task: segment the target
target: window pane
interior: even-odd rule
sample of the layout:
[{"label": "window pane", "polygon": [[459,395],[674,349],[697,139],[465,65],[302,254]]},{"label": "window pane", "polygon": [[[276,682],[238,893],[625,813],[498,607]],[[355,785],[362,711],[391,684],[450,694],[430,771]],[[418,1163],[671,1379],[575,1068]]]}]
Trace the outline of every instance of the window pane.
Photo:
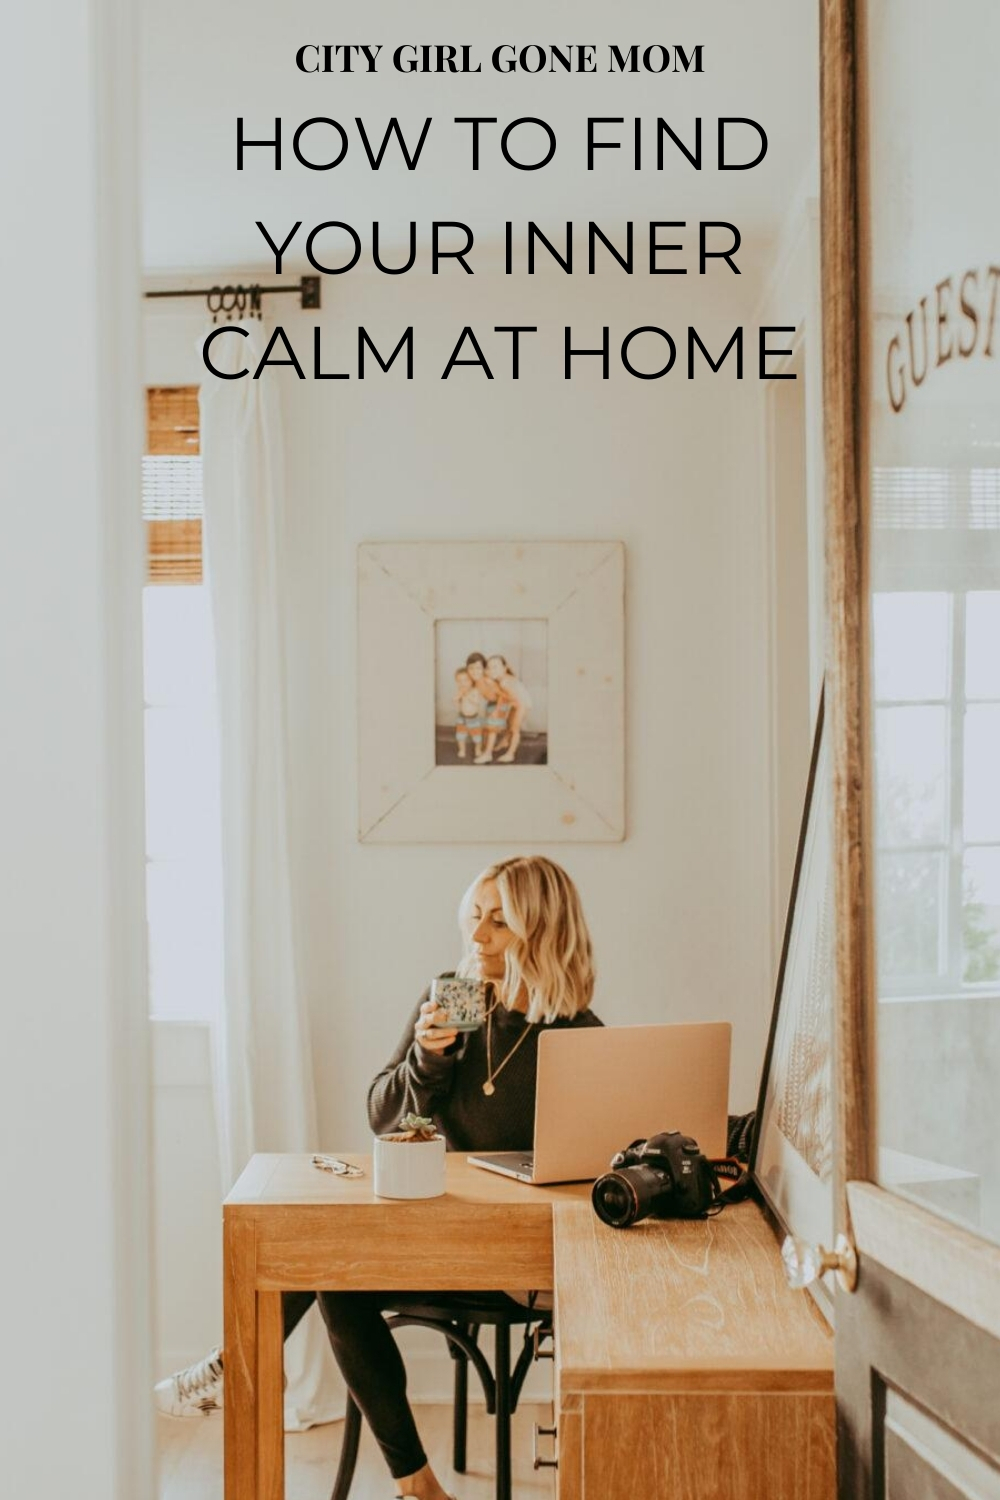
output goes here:
[{"label": "window pane", "polygon": [[202,862],[181,860],[147,865],[147,898],[151,1013],[155,1018],[208,1020],[220,1014],[223,985],[221,890],[216,870]]},{"label": "window pane", "polygon": [[966,612],[966,697],[971,698],[1000,698],[1000,592],[971,592],[967,595]]},{"label": "window pane", "polygon": [[966,983],[1000,982],[1000,848],[967,850],[964,865],[963,898],[963,977]]},{"label": "window pane", "polygon": [[983,530],[995,530],[1000,528],[1000,471],[996,467],[988,468],[973,467],[970,471],[969,524],[973,528]]},{"label": "window pane", "polygon": [[901,592],[873,594],[874,678],[876,700],[944,699],[948,694],[951,624],[950,594],[942,593]]},{"label": "window pane", "polygon": [[946,821],[948,802],[947,773],[947,711],[942,707],[882,708],[876,711],[877,840],[881,847],[920,843],[947,843]]},{"label": "window pane", "polygon": [[214,695],[214,657],[208,588],[202,586],[172,585],[146,587],[143,592],[144,638],[144,682],[146,703],[171,704],[209,699]]},{"label": "window pane", "polygon": [[878,888],[877,961],[880,981],[896,989],[900,980],[931,980],[941,973],[942,965],[946,880],[945,856],[940,854],[916,853],[912,854],[883,854],[878,860]]},{"label": "window pane", "polygon": [[988,842],[1000,839],[1000,706],[977,706],[968,708],[965,718],[964,838],[966,842]]},{"label": "window pane", "polygon": [[210,706],[147,708],[145,716],[146,809],[146,852],[149,859],[173,858],[201,854],[217,858],[220,836],[218,748],[215,719]]}]

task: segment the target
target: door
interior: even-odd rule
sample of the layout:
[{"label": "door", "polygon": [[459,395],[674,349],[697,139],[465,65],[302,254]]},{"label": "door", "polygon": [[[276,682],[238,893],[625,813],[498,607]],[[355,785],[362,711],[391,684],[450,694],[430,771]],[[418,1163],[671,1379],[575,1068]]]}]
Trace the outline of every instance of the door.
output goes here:
[{"label": "door", "polygon": [[1000,173],[996,151],[996,73],[1000,51],[1000,4],[989,0],[824,0],[824,318],[829,518],[831,713],[835,761],[838,877],[838,1000],[839,1215],[858,1253],[857,1289],[838,1293],[836,1311],[839,1489],[843,1500],[993,1500],[1000,1495]]}]

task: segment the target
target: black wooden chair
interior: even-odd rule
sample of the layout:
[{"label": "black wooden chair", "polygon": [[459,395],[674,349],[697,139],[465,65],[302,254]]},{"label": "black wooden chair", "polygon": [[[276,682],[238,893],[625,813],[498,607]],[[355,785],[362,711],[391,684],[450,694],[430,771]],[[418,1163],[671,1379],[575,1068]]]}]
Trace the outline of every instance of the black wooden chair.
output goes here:
[{"label": "black wooden chair", "polygon": [[[446,1337],[454,1364],[453,1469],[460,1474],[466,1471],[468,1371],[471,1362],[482,1384],[487,1411],[496,1417],[496,1500],[511,1500],[511,1422],[525,1379],[541,1340],[552,1331],[552,1312],[536,1306],[521,1305],[510,1299],[503,1303],[477,1299],[475,1293],[450,1295],[447,1302],[411,1301],[401,1297],[386,1320],[391,1329],[412,1326],[434,1329]],[[340,1460],[331,1500],[347,1500],[355,1471],[362,1420],[361,1413],[348,1392]],[[495,1371],[491,1369],[478,1341],[480,1327],[489,1325],[495,1329]],[[511,1370],[511,1329],[523,1326],[523,1345]]]}]

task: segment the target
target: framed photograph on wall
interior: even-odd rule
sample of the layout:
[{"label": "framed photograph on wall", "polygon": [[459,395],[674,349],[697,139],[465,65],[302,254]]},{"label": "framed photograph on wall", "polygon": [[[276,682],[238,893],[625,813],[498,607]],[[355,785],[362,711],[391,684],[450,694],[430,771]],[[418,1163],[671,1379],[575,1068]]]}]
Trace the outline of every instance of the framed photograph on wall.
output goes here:
[{"label": "framed photograph on wall", "polygon": [[358,555],[359,656],[359,839],[367,843],[620,841],[624,836],[624,544],[613,542],[440,542],[363,544]]},{"label": "framed photograph on wall", "polygon": [[[781,1230],[814,1245],[831,1246],[834,1238],[833,1115],[832,1062],[834,981],[832,818],[831,766],[824,729],[824,702],[821,694],[802,821],[750,1157],[751,1175]],[[827,1312],[832,1309],[832,1292],[823,1281],[815,1284],[817,1299]]]}]

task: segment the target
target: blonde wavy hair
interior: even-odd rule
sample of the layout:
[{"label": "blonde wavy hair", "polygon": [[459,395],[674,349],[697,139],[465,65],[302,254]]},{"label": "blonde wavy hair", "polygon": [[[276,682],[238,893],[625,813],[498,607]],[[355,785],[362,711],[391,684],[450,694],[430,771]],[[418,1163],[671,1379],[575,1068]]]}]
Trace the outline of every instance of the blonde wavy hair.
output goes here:
[{"label": "blonde wavy hair", "polygon": [[558,865],[542,856],[523,856],[502,861],[483,870],[466,891],[458,912],[466,949],[457,972],[466,976],[475,970],[475,958],[471,946],[469,917],[475,891],[485,879],[496,882],[504,918],[513,938],[505,953],[505,976],[499,986],[501,1003],[510,1007],[524,986],[527,994],[527,1018],[530,1023],[551,1022],[560,1018],[571,1018],[591,1005],[595,980],[591,940],[577,889],[569,875]]}]

